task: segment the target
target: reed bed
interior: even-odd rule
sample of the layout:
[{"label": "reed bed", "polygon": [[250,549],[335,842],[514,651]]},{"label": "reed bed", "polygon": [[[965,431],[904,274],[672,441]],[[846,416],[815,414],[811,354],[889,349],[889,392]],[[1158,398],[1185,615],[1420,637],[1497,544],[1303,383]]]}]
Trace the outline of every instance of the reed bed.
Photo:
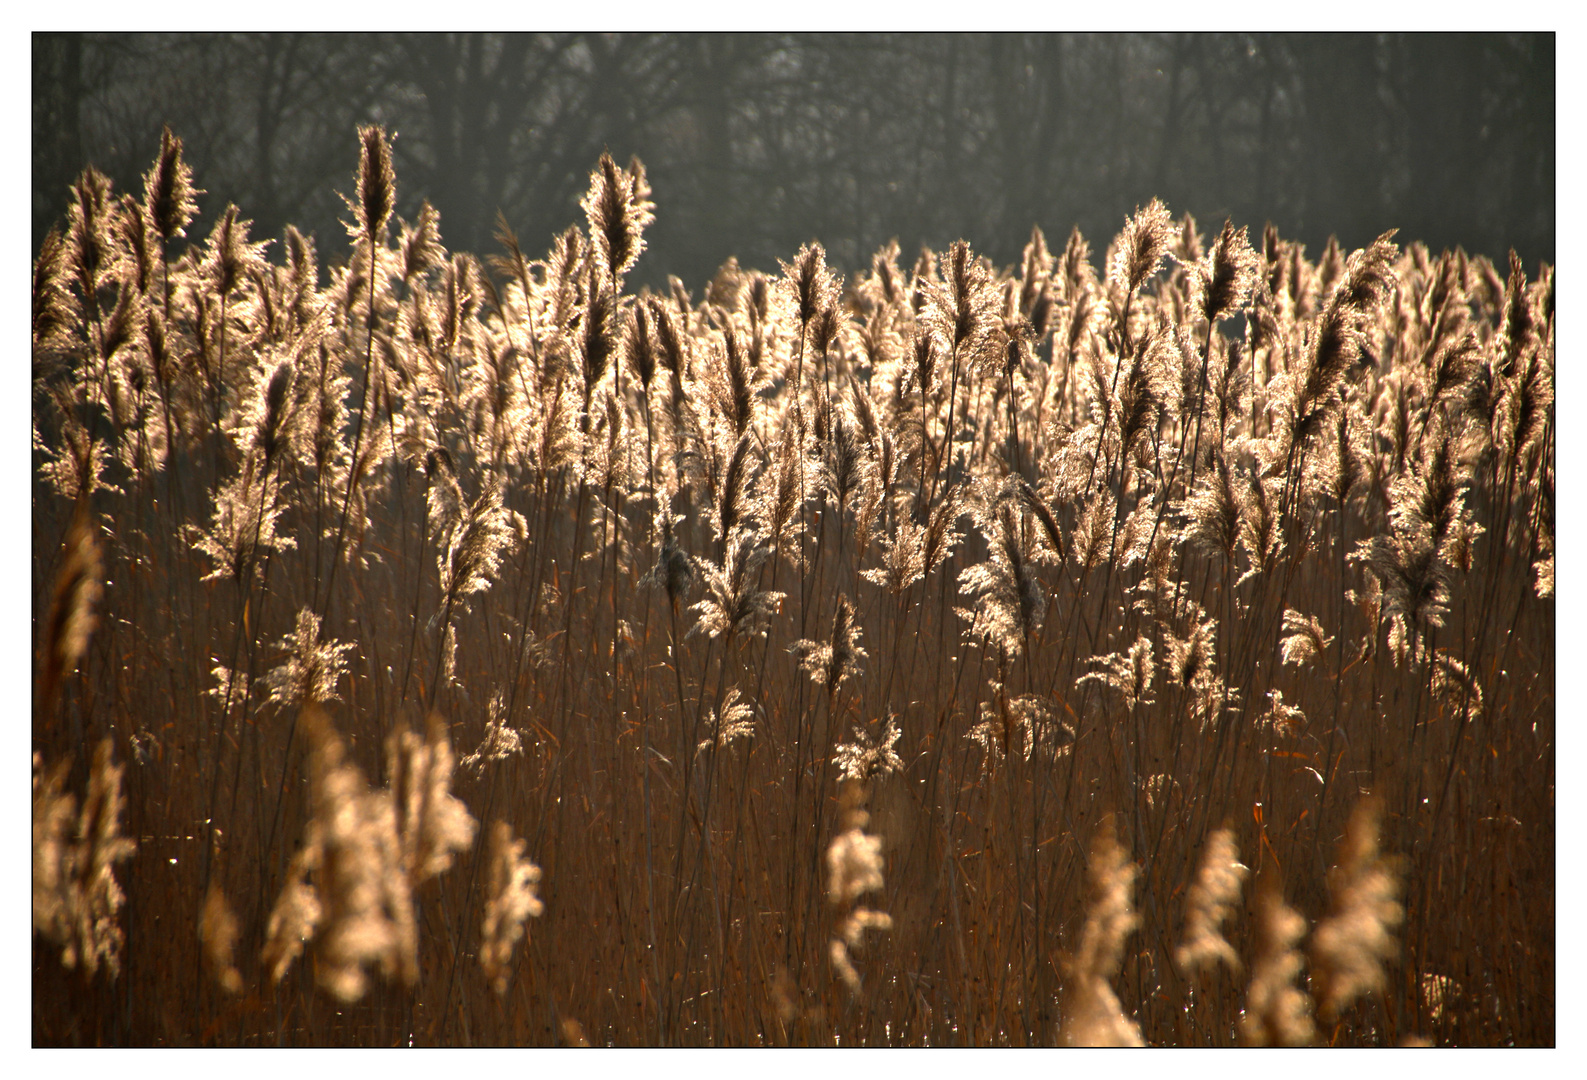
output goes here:
[{"label": "reed bed", "polygon": [[139,193],[120,194],[89,168],[33,270],[33,1036],[36,1045],[1534,1045],[1554,1042],[1554,274],[1382,237],[1360,250],[1321,250],[1226,224],[1212,236],[1153,201],[1099,256],[1076,230],[1057,251],[1034,229],[1020,266],[996,268],[962,241],[903,262],[895,244],[845,276],[811,242],[771,274],[727,264],[705,287],[631,288],[654,209],[642,164],[600,159],[578,221],[533,259],[504,221],[490,259],[446,250],[435,211],[399,218],[386,133],[361,129],[344,244],[298,234],[260,243],[231,206],[204,239],[188,236],[199,192],[170,132]]}]

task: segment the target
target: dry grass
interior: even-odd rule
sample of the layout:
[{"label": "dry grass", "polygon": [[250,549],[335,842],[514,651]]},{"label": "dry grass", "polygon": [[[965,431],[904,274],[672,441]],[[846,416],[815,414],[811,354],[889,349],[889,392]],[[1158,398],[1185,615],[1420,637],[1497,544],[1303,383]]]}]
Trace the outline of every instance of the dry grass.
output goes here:
[{"label": "dry grass", "polygon": [[625,287],[653,210],[642,167],[601,160],[577,225],[531,261],[505,226],[492,263],[444,250],[438,218],[397,219],[384,133],[362,131],[348,246],[322,249],[294,231],[267,249],[232,209],[206,242],[188,242],[193,184],[171,138],[140,196],[119,196],[91,169],[35,263],[33,292],[35,688],[33,1033],[37,1044],[1054,1045],[1060,1043],[1552,1044],[1554,1031],[1553,274],[1381,239],[1361,250],[1306,253],[1269,229],[1257,250],[1229,225],[1210,243],[1156,202],[1130,220],[1097,271],[1078,232],[1054,255],[1038,231],[1016,272],[991,266],[962,241],[900,268],[894,246],[845,279],[811,243],[773,278],[729,264],[697,295]]}]

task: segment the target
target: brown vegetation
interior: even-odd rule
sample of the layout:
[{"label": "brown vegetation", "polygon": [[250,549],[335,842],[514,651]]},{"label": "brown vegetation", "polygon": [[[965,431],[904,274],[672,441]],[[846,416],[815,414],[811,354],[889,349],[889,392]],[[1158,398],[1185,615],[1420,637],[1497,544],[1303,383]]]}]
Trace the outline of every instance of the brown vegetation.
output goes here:
[{"label": "brown vegetation", "polygon": [[901,268],[895,244],[846,279],[810,243],[774,278],[728,264],[701,293],[627,289],[653,208],[643,166],[601,159],[577,225],[532,261],[504,223],[490,263],[444,249],[437,215],[395,219],[386,134],[363,130],[347,245],[334,254],[291,229],[274,250],[231,208],[204,243],[186,242],[196,189],[171,137],[139,196],[119,196],[90,168],[33,266],[34,1042],[105,1044],[1049,1045],[1095,1043],[1552,1044],[1554,1037],[1553,275],[1381,239],[1319,253],[1227,225],[1210,241],[1155,202],[1131,218],[1100,264],[1077,231],[1056,254],[1035,231],[1019,268],[994,268],[962,241]]}]

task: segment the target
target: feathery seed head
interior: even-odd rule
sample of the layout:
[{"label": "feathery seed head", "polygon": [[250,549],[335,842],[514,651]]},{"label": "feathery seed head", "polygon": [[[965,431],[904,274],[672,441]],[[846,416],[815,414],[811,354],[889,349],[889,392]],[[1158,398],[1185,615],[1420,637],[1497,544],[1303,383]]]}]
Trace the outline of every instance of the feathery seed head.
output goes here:
[{"label": "feathery seed head", "polygon": [[218,881],[212,881],[200,917],[199,934],[206,965],[223,991],[234,996],[243,990],[242,977],[235,964],[234,949],[240,934],[239,924],[228,903]]},{"label": "feathery seed head", "polygon": [[835,300],[836,287],[826,266],[824,248],[818,241],[801,246],[792,264],[779,261],[785,277],[785,288],[791,294],[801,326],[808,327],[814,317]]},{"label": "feathery seed head", "polygon": [[541,878],[541,869],[524,857],[528,842],[513,837],[511,827],[498,820],[492,827],[489,856],[490,865],[485,912],[481,930],[480,961],[486,975],[498,996],[506,993],[512,968],[510,964],[513,951],[524,935],[524,924],[528,918],[543,915],[544,905],[537,894],[537,886]]},{"label": "feathery seed head", "polygon": [[1246,303],[1258,279],[1258,257],[1248,242],[1245,226],[1236,231],[1227,219],[1210,252],[1193,266],[1193,274],[1198,285],[1192,297],[1197,311],[1212,323],[1233,313]]},{"label": "feathery seed head", "polygon": [[591,175],[590,187],[581,204],[589,224],[590,234],[596,253],[612,279],[619,279],[629,271],[645,248],[643,230],[654,220],[653,205],[648,199],[649,189],[642,166],[635,157],[632,170],[621,169],[607,151],[603,153]]},{"label": "feathery seed head", "polygon": [[355,214],[356,228],[352,236],[377,243],[394,208],[395,184],[390,147],[384,128],[376,125],[364,125],[359,128],[360,156],[357,178],[358,199],[356,203],[348,201]]},{"label": "feathery seed head", "polygon": [[1304,959],[1296,946],[1306,932],[1307,920],[1284,903],[1276,878],[1265,874],[1259,881],[1257,896],[1257,927],[1258,951],[1246,997],[1246,1005],[1238,1024],[1241,1041],[1248,1046],[1305,1046],[1316,1040],[1316,1030],[1311,1014],[1311,1001],[1305,992],[1296,986],[1296,978],[1304,968]]},{"label": "feathery seed head", "polygon": [[1112,814],[1104,818],[1093,835],[1088,860],[1088,879],[1091,896],[1079,948],[1068,962],[1062,1004],[1063,1022],[1059,1035],[1065,1046],[1140,1046],[1144,1044],[1139,1027],[1125,1013],[1109,982],[1121,966],[1125,941],[1141,924],[1132,902],[1133,886],[1139,871],[1117,840]]},{"label": "feathery seed head", "polygon": [[1395,860],[1380,856],[1378,844],[1381,802],[1369,796],[1356,804],[1334,864],[1327,874],[1332,907],[1329,916],[1316,926],[1311,945],[1314,983],[1318,986],[1321,1018],[1331,1020],[1360,995],[1385,991],[1388,977],[1383,965],[1395,956],[1399,947],[1391,931],[1404,920],[1404,910],[1398,900],[1400,888]]},{"label": "feathery seed head", "polygon": [[1157,271],[1173,240],[1175,232],[1172,220],[1165,206],[1155,198],[1144,209],[1140,209],[1126,222],[1108,266],[1109,281],[1118,283],[1129,294],[1133,294]]},{"label": "feathery seed head", "polygon": [[185,236],[185,227],[198,212],[194,197],[203,191],[192,187],[192,172],[183,157],[183,141],[171,132],[169,126],[162,126],[160,156],[144,177],[144,212],[151,226],[162,241]]},{"label": "feathery seed head", "polygon": [[223,297],[256,273],[266,268],[262,253],[271,241],[249,243],[248,234],[252,221],[239,219],[238,207],[230,204],[217,221],[210,236],[205,264],[219,292]]},{"label": "feathery seed head", "polygon": [[100,546],[84,505],[80,504],[67,535],[61,566],[57,574],[41,647],[39,682],[37,688],[39,703],[47,705],[52,702],[63,678],[75,669],[98,622],[93,609],[102,596],[104,572]]},{"label": "feathery seed head", "polygon": [[1184,941],[1175,952],[1175,961],[1186,974],[1222,963],[1239,973],[1240,963],[1233,947],[1223,936],[1220,925],[1231,916],[1240,899],[1242,884],[1250,870],[1238,861],[1238,851],[1232,829],[1223,828],[1208,836],[1201,867],[1186,896]]},{"label": "feathery seed head", "polygon": [[636,303],[633,308],[629,322],[625,351],[631,365],[640,379],[641,386],[647,393],[656,370],[657,362],[662,356],[662,351],[652,329],[651,303]]}]

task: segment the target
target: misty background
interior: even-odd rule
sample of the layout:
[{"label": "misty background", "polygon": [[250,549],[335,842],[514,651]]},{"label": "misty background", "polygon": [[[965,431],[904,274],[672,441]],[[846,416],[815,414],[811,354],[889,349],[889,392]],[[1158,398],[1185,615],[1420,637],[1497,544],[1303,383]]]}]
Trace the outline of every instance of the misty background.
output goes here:
[{"label": "misty background", "polygon": [[1258,238],[1267,221],[1316,256],[1331,233],[1351,249],[1394,227],[1400,238],[1504,259],[1513,246],[1531,270],[1555,259],[1555,40],[1552,34],[454,34],[33,34],[33,250],[67,208],[69,185],[89,162],[134,194],[158,152],[162,122],[180,136],[204,197],[188,238],[201,241],[227,202],[237,203],[257,239],[280,236],[288,222],[315,234],[321,258],[333,262],[346,244],[340,193],[353,190],[358,123],[380,122],[393,134],[399,213],[411,221],[426,198],[440,211],[442,239],[451,249],[489,254],[498,208],[532,255],[583,214],[577,205],[601,150],[644,161],[658,209],[632,282],[659,285],[672,273],[697,290],[728,257],[769,272],[807,240],[820,238],[836,266],[852,271],[895,236],[906,264],[923,243],[939,248],[961,237],[1002,265],[1015,262],[1035,223],[1059,246],[1077,224],[1099,256],[1129,214],[1155,196],[1211,234],[1227,216]]}]

